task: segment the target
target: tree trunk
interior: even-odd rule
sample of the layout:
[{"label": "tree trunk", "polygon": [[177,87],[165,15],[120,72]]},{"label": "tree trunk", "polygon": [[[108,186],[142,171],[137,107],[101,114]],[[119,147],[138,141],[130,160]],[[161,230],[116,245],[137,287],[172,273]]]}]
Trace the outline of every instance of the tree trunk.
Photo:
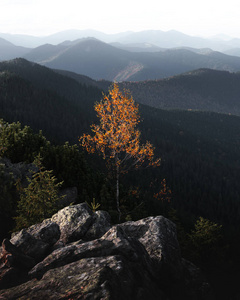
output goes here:
[{"label": "tree trunk", "polygon": [[117,209],[119,216],[119,222],[121,219],[121,212],[120,208],[119,195],[119,173],[120,173],[118,160],[116,160],[116,203]]}]

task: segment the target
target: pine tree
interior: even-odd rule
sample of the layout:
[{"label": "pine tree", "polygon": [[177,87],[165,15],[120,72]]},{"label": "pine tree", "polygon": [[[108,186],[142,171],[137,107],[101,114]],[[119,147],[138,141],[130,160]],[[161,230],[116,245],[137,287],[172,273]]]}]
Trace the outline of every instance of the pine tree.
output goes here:
[{"label": "pine tree", "polygon": [[189,238],[189,245],[190,257],[194,262],[202,264],[216,261],[222,256],[224,249],[220,246],[222,241],[222,225],[220,225],[202,217],[199,217],[194,226],[194,228],[188,236]]},{"label": "pine tree", "polygon": [[34,162],[38,169],[38,171],[33,173],[32,178],[28,178],[29,185],[25,188],[18,187],[20,194],[20,199],[18,203],[18,207],[17,211],[18,215],[15,219],[16,221],[16,230],[19,230],[25,227],[28,227],[33,224],[38,223],[45,219],[49,217],[57,211],[59,201],[62,197],[59,196],[58,190],[62,183],[57,183],[56,177],[52,175],[52,171],[46,170],[44,168],[41,161],[41,157],[38,155]]}]

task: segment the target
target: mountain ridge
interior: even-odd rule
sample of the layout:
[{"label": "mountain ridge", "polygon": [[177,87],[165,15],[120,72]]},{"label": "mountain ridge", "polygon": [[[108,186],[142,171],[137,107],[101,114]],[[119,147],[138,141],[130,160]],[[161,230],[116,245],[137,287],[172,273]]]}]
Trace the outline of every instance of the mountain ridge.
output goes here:
[{"label": "mountain ridge", "polygon": [[[74,40],[68,39],[56,45],[46,43],[34,49],[17,46],[10,42],[1,38],[0,41],[0,60],[6,60],[18,57],[22,57],[54,69],[59,69],[82,74],[97,80],[101,79],[113,81],[138,81],[164,78],[200,68],[210,68],[220,70],[225,70],[235,72],[240,70],[240,57],[228,55],[237,52],[232,50],[226,54],[202,46],[201,48],[193,48],[184,44],[184,46],[178,45],[174,48],[161,48],[151,43],[134,43],[132,38],[130,44],[111,43],[107,43],[93,37],[85,37]],[[164,37],[166,33],[157,31],[149,31],[154,36],[163,35]],[[171,36],[180,35],[175,31],[170,31]],[[121,35],[122,40],[127,36]],[[179,36],[189,37],[183,34]],[[137,33],[141,36],[143,32]],[[152,42],[150,37],[148,42]],[[147,30],[146,34],[150,33]]]},{"label": "mountain ridge", "polygon": [[130,91],[136,101],[140,103],[163,109],[173,109],[192,110],[211,111],[220,113],[240,115],[240,73],[232,73],[227,71],[223,71],[207,69],[202,68],[197,70],[178,75],[164,79],[152,81],[151,80],[139,82],[126,82],[120,83],[120,86]]},{"label": "mountain ridge", "polygon": [[23,56],[30,51],[30,48],[23,47],[21,46],[17,46],[7,40],[0,37],[0,61],[2,60],[6,60],[11,59],[16,56]]},{"label": "mountain ridge", "polygon": [[[167,77],[200,68],[209,68],[223,70],[227,70],[233,72],[240,70],[240,57],[229,56],[215,51],[206,51],[202,53],[198,51],[193,52],[187,49],[166,49],[165,51],[153,52],[131,52],[117,48],[111,45],[95,39],[84,39],[70,45],[42,46],[34,49],[24,56],[24,58],[37,62],[51,68],[66,70],[88,76],[96,80],[103,79],[113,81],[118,79],[122,81],[128,80],[131,81],[138,81],[150,79],[157,79]],[[49,46],[53,52],[49,54]],[[137,66],[133,72],[133,65]],[[122,76],[125,72],[126,77]]]}]

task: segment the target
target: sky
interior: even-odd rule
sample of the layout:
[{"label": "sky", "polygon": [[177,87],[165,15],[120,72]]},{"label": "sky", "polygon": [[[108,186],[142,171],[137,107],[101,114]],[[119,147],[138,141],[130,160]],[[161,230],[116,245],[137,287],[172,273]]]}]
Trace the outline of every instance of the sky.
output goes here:
[{"label": "sky", "polygon": [[239,0],[218,1],[206,0],[166,0],[162,1],[156,0],[148,0],[144,1],[136,0],[122,0],[118,1],[106,0],[4,0],[0,0],[0,33],[25,34],[39,36],[46,36],[61,31],[71,29],[93,29],[107,33],[115,33],[128,31],[132,31],[136,32],[144,30],[163,30],[161,31],[176,30],[191,35],[207,37],[219,34],[224,34],[232,37],[236,37],[240,38],[240,23]]}]

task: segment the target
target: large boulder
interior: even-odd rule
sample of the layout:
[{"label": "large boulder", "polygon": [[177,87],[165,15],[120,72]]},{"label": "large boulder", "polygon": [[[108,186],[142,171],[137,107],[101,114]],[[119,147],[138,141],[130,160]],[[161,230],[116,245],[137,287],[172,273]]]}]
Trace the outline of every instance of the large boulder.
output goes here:
[{"label": "large boulder", "polygon": [[[41,223],[34,225],[33,225],[26,230],[29,234],[31,234],[34,238],[39,239],[44,242],[49,244],[51,246],[56,243],[59,239],[61,234],[60,229],[57,223],[54,222],[49,219],[46,219]],[[13,237],[12,241],[14,239]]]},{"label": "large boulder", "polygon": [[82,239],[87,240],[91,239],[95,239],[103,235],[110,227],[110,215],[106,212],[99,212],[93,213],[86,203],[80,203],[82,204],[73,205],[63,208],[59,212],[52,216],[51,220],[59,225],[61,233],[60,240],[65,244]]},{"label": "large boulder", "polygon": [[60,235],[60,231],[59,226],[55,223],[48,219],[43,221],[42,223],[38,224],[32,226],[27,229],[23,229],[19,232],[13,235],[10,241],[13,245],[17,246],[21,251],[27,255],[33,257],[37,261],[38,261],[47,255],[51,247],[59,240]]},{"label": "large boulder", "polygon": [[90,226],[92,222],[92,216],[93,212],[88,208],[87,204],[83,203],[83,204],[74,205],[66,207],[60,210],[59,212],[52,216],[51,220],[59,225],[61,233],[60,239],[66,244],[73,241],[83,238],[86,232]]},{"label": "large boulder", "polygon": [[13,234],[11,240],[5,239],[2,244],[0,251],[0,286],[11,286],[17,283],[26,278],[27,273],[36,263],[40,261],[50,252],[53,245],[59,240],[60,234],[59,226],[55,223],[50,220],[45,220],[41,223],[32,226],[27,229],[24,229],[19,232]]},{"label": "large boulder", "polygon": [[[131,221],[118,225],[122,228],[126,235],[138,240],[144,247],[155,264],[155,268],[159,268],[160,273],[164,274],[164,279],[166,282],[169,276],[171,278],[176,277],[179,279],[181,276],[181,268],[182,268],[180,247],[177,238],[176,227],[174,223],[167,219],[162,216],[158,216],[156,217],[150,217],[134,222]],[[164,272],[161,271],[164,269]]]}]

